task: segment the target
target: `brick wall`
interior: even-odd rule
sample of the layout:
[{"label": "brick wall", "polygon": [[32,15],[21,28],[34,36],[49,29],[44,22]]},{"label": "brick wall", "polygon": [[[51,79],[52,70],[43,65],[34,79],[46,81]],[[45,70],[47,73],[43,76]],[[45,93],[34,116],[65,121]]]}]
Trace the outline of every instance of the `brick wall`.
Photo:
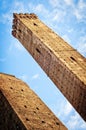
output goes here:
[{"label": "brick wall", "polygon": [[38,63],[42,68],[55,84],[64,95],[74,107],[86,122],[86,59],[60,37],[56,34],[43,23],[33,14],[14,14],[13,30],[12,32],[13,36],[17,38],[19,40]]},{"label": "brick wall", "polygon": [[5,74],[1,74],[0,72],[0,130],[67,130],[67,129],[61,122],[41,100],[29,87],[26,83],[25,83],[13,76]]}]

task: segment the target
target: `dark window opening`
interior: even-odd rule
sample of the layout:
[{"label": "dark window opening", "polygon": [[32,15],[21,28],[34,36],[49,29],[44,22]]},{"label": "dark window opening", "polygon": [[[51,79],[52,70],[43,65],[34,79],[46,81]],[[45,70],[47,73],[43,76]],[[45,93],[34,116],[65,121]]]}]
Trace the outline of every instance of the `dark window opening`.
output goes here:
[{"label": "dark window opening", "polygon": [[22,92],[25,90],[21,89]]},{"label": "dark window opening", "polygon": [[36,107],[37,110],[40,110],[38,109],[40,108]]},{"label": "dark window opening", "polygon": [[36,51],[41,54],[40,50],[37,48],[36,47]]},{"label": "dark window opening", "polygon": [[34,24],[33,22],[34,26],[38,26],[35,22]]},{"label": "dark window opening", "polygon": [[21,30],[19,29],[20,34],[21,32]]},{"label": "dark window opening", "polygon": [[56,125],[59,125],[58,121],[57,123],[56,121]]},{"label": "dark window opening", "polygon": [[26,117],[26,121],[29,121],[28,117],[27,119]]},{"label": "dark window opening", "polygon": [[70,58],[74,61],[76,61],[74,57],[71,56]]},{"label": "dark window opening", "polygon": [[42,121],[42,123],[47,123],[44,121]]},{"label": "dark window opening", "polygon": [[25,108],[28,108],[26,107],[28,106],[24,105]]}]

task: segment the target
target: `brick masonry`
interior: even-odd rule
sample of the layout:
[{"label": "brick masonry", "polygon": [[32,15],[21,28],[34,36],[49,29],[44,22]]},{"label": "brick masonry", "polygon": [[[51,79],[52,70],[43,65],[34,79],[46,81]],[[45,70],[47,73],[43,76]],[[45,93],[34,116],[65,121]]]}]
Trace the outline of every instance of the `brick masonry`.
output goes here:
[{"label": "brick masonry", "polygon": [[0,73],[0,130],[67,130],[67,129],[61,122],[41,100],[30,88],[31,87],[27,86],[28,85],[15,77],[14,76]]},{"label": "brick masonry", "polygon": [[14,14],[13,26],[13,30],[12,32],[13,36],[17,38],[23,45],[38,63],[42,68],[55,84],[64,95],[69,101],[81,116],[86,122],[86,59],[72,47],[67,43],[60,37],[56,34],[42,22],[41,22],[35,14]]}]

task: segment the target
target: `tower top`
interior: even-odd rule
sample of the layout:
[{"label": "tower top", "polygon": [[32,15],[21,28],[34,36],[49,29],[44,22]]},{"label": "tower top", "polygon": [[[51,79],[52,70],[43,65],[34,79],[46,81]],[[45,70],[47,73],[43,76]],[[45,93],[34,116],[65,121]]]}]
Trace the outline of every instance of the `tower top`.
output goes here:
[{"label": "tower top", "polygon": [[38,18],[36,14],[32,13],[29,14],[27,13],[24,14],[22,13],[19,14],[15,13],[13,14],[14,18],[18,17],[23,18],[36,19]]}]

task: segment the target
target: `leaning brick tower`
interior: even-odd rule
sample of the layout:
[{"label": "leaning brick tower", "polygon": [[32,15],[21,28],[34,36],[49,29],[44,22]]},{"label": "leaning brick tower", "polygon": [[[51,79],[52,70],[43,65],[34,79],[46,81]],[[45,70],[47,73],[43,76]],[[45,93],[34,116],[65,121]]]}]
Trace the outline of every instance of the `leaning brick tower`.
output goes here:
[{"label": "leaning brick tower", "polygon": [[67,43],[60,37],[56,34],[42,22],[41,22],[35,14],[14,14],[13,26],[13,30],[12,32],[13,36],[17,38],[23,45],[38,63],[41,67],[55,84],[63,94],[69,101],[80,115],[86,122],[86,59],[72,47]]},{"label": "leaning brick tower", "polygon": [[14,76],[6,74],[4,74],[0,73],[0,130],[67,130],[67,129],[61,122],[41,100],[30,88],[27,84],[18,79]]}]

